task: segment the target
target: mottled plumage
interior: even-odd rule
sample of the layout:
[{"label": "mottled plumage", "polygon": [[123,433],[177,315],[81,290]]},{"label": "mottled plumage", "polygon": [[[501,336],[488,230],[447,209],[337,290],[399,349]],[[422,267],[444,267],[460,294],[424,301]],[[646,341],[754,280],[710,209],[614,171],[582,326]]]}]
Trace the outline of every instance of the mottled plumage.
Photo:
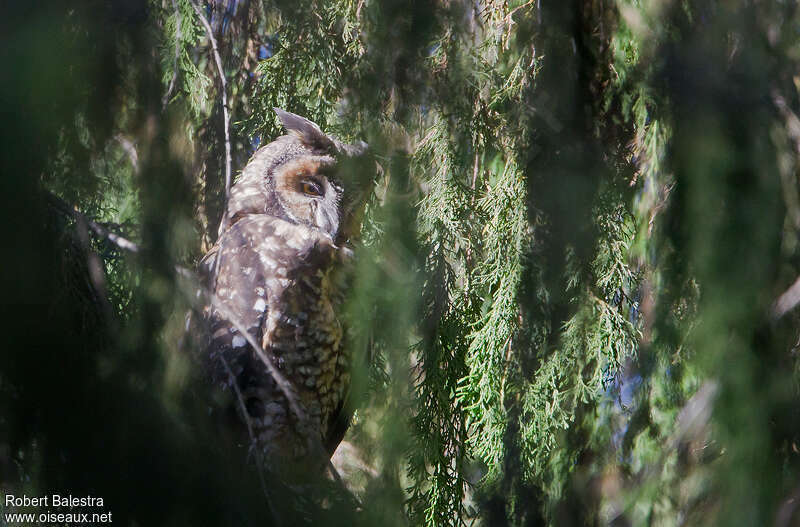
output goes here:
[{"label": "mottled plumage", "polygon": [[[365,145],[345,145],[324,134],[315,124],[295,115],[275,109],[289,133],[256,151],[231,191],[227,214],[221,225],[218,241],[201,262],[201,273],[217,299],[204,309],[206,340],[201,350],[214,382],[231,392],[239,392],[233,400],[242,419],[242,428],[249,422],[259,448],[270,465],[290,465],[296,460],[332,453],[345,431],[348,418],[345,404],[349,386],[351,357],[344,344],[344,330],[339,316],[350,267],[351,251],[346,247],[360,229],[360,216],[372,183],[364,153]],[[285,392],[279,388],[264,363],[230,321],[231,316],[244,326],[290,383],[292,395],[309,418],[302,423],[292,411]]]}]

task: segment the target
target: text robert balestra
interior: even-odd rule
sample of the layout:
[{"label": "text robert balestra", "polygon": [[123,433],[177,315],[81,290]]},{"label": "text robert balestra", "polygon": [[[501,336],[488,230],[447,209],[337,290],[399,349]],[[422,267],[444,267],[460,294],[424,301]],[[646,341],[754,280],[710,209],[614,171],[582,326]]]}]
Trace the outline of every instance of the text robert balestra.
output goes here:
[{"label": "text robert balestra", "polygon": [[102,497],[65,495],[53,494],[33,497],[25,495],[17,496],[10,494],[6,494],[4,506],[9,507],[68,507],[72,508],[79,507],[104,507],[104,501]]}]

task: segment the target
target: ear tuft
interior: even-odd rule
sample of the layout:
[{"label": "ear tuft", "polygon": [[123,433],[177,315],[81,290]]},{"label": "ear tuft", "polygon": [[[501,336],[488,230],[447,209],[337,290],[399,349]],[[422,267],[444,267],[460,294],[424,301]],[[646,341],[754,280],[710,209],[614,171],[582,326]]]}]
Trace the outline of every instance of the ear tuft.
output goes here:
[{"label": "ear tuft", "polygon": [[334,143],[326,134],[324,134],[318,125],[307,119],[293,113],[287,112],[279,108],[273,108],[287,131],[294,134],[300,139],[302,143],[316,152],[323,153],[329,153],[336,149]]}]

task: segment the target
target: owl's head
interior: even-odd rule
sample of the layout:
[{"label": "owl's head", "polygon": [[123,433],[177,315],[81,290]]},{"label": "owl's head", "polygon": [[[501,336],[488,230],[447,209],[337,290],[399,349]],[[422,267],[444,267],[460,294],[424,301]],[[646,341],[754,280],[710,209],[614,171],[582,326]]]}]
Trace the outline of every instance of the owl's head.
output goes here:
[{"label": "owl's head", "polygon": [[364,207],[373,185],[376,167],[367,154],[365,142],[355,145],[343,144],[335,138],[327,135],[314,123],[302,117],[276,108],[276,113],[289,134],[281,137],[256,152],[237,183],[231,190],[231,201],[229,205],[229,216],[235,223],[237,214],[265,213],[319,230],[329,235],[337,244],[344,243],[358,234]]}]

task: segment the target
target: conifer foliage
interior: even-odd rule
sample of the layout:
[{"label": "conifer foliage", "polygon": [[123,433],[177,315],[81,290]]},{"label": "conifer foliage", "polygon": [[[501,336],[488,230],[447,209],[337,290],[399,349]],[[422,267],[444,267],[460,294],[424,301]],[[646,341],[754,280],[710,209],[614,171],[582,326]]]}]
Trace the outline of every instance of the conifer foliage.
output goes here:
[{"label": "conifer foliage", "polygon": [[[350,525],[796,525],[800,476],[800,309],[800,78],[799,15],[796,3],[644,0],[499,1],[333,0],[130,0],[66,6],[52,0],[36,8],[17,2],[0,22],[4,70],[0,102],[7,113],[0,143],[7,249],[3,305],[5,348],[0,359],[0,490],[42,495],[59,490],[104,497],[124,525],[291,525],[320,523]],[[256,147],[282,134],[273,106],[304,115],[346,140],[366,139],[381,166],[357,250],[358,278],[347,300],[348,340],[367,357],[354,373],[358,407],[346,440],[342,477],[302,491],[264,482],[257,468],[242,469],[245,452],[223,441],[197,400],[196,368],[179,350],[185,311],[192,306],[194,285],[186,272],[215,240],[228,186]]]}]

